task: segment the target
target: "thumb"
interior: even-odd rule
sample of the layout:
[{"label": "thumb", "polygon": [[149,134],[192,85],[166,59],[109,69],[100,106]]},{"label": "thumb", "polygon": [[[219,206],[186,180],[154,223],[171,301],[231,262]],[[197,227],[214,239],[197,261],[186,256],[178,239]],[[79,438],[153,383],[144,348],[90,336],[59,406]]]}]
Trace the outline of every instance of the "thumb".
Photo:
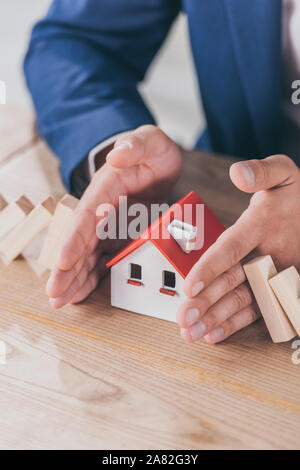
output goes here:
[{"label": "thumb", "polygon": [[139,164],[146,158],[148,163],[153,154],[155,154],[158,149],[160,149],[164,140],[170,140],[160,129],[152,125],[145,125],[136,129],[129,134],[121,137],[117,140],[112,151],[107,156],[107,162],[111,167],[122,169],[132,167]]},{"label": "thumb", "polygon": [[112,167],[120,169],[128,168],[138,164],[143,157],[145,153],[145,147],[144,140],[133,132],[125,136],[120,137],[115,143],[114,147],[108,154],[106,158],[107,163]]},{"label": "thumb", "polygon": [[141,163],[144,163],[151,167],[156,165],[158,160],[161,169],[162,159],[171,153],[174,159],[174,152],[179,159],[180,152],[177,146],[162,130],[155,126],[151,125],[144,125],[131,132],[130,134],[120,137],[116,142],[112,151],[107,156],[107,163],[112,167],[120,169],[130,168]]},{"label": "thumb", "polygon": [[294,162],[288,157],[284,155],[274,155],[261,160],[250,160],[233,164],[230,169],[230,178],[235,186],[244,192],[253,193],[258,191],[270,189],[274,187],[281,186],[291,183],[299,170]]}]

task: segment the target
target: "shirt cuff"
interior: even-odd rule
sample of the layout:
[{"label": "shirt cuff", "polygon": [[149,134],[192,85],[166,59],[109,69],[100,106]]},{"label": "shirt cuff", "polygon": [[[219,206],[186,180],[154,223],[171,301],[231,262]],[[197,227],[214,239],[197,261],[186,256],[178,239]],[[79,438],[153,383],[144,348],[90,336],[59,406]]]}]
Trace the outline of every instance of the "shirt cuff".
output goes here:
[{"label": "shirt cuff", "polygon": [[132,130],[128,131],[127,131],[116,134],[105,140],[96,146],[89,152],[88,157],[88,168],[90,180],[91,180],[95,173],[97,169],[95,163],[95,158],[98,153],[107,147],[115,142],[119,137],[130,134]]}]

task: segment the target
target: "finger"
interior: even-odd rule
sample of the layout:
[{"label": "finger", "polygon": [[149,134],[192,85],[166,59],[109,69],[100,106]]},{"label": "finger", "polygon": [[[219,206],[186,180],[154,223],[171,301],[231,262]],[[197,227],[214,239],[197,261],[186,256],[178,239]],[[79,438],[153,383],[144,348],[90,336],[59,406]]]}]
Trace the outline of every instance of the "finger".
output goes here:
[{"label": "finger", "polygon": [[214,344],[224,340],[238,331],[242,329],[256,321],[260,316],[256,306],[252,305],[245,308],[231,317],[227,320],[221,325],[209,333],[204,339],[209,343]]},{"label": "finger", "polygon": [[116,142],[113,149],[109,152],[106,158],[107,163],[112,167],[122,169],[130,167],[134,165],[138,164],[143,157],[145,152],[145,148],[143,140],[141,137],[137,136],[133,133],[125,137],[119,138]]},{"label": "finger", "polygon": [[67,271],[63,271],[57,268],[53,269],[47,283],[46,288],[46,292],[49,298],[56,298],[63,294],[68,288],[77,276],[81,270],[85,261],[84,257],[81,257],[80,259],[71,270]]},{"label": "finger", "polygon": [[85,264],[78,275],[74,280],[67,291],[63,293],[60,297],[54,298],[49,298],[49,302],[52,308],[55,309],[59,309],[68,304],[72,298],[73,298],[77,291],[81,288],[85,281],[88,275],[88,269],[86,264]]},{"label": "finger", "polygon": [[143,162],[147,165],[152,158],[157,154],[163,154],[165,150],[171,145],[175,145],[164,132],[156,126],[146,125],[138,128],[129,135],[121,137],[117,140],[113,149],[107,156],[107,163],[116,168],[129,168],[140,163],[146,159],[143,157],[147,156],[147,160]]},{"label": "finger", "polygon": [[82,198],[78,206],[75,211],[73,219],[67,237],[61,250],[57,266],[58,269],[65,271],[71,270],[84,254],[88,250],[94,249],[99,241],[97,237],[96,230],[97,223],[101,219],[95,215],[100,202],[104,204],[110,204],[116,206],[118,203],[118,196],[124,194],[124,189],[120,178],[116,178],[105,166],[97,172]]},{"label": "finger", "polygon": [[75,215],[67,237],[61,249],[56,268],[62,271],[68,271],[75,267],[75,266],[85,254],[89,247],[91,241],[93,238],[96,245],[97,239],[95,231],[96,223],[96,215],[91,212],[86,206],[84,209],[80,209],[76,215]]},{"label": "finger", "polygon": [[48,280],[46,288],[47,295],[51,298],[55,298],[59,297],[68,289],[79,273],[88,259],[88,261],[91,265],[93,263],[92,259],[98,260],[101,254],[102,250],[101,246],[99,245],[97,246],[93,253],[90,253],[91,246],[79,260],[71,270],[64,271],[54,268]]},{"label": "finger", "polygon": [[188,297],[194,297],[207,287],[220,275],[238,263],[253,250],[257,247],[264,235],[263,227],[265,222],[262,217],[258,220],[256,207],[249,207],[242,215],[235,224],[224,232],[212,246],[207,250],[196,264],[192,268],[185,280],[184,287],[184,291]]},{"label": "finger", "polygon": [[245,273],[241,264],[237,264],[222,274],[196,297],[192,299],[187,299],[180,307],[177,313],[177,322],[181,327],[186,328],[190,326],[202,317],[206,313],[208,309],[229,292],[230,292],[245,281],[246,279]]},{"label": "finger", "polygon": [[[100,244],[103,252],[109,252],[116,251],[116,252],[120,250],[127,244],[128,244],[129,239],[127,238],[122,239],[113,237],[109,238],[101,239],[101,234],[104,233],[105,227],[107,223],[107,220],[103,219],[97,224],[96,230],[98,239],[100,240]],[[119,224],[117,221],[116,228],[116,237],[119,230]],[[118,215],[117,218],[118,220]]]},{"label": "finger", "polygon": [[[143,171],[148,170],[147,180],[152,181],[162,180],[167,177],[170,179],[177,175],[181,167],[181,154],[178,147],[162,130],[155,126],[151,125],[146,125],[140,127],[127,136],[120,137],[115,144],[114,148],[107,156],[107,162],[109,166],[120,169],[132,169],[143,164]],[[140,178],[136,173],[135,177],[138,182]]]},{"label": "finger", "polygon": [[230,169],[230,176],[232,181],[240,190],[251,193],[272,188],[278,186],[288,184],[293,181],[295,176],[299,171],[295,163],[288,157],[284,155],[274,155],[261,160],[251,160],[243,162],[239,162],[232,165]]},{"label": "finger", "polygon": [[59,297],[49,299],[52,308],[57,309],[61,308],[70,302],[76,294],[81,289],[89,275],[89,274],[94,268],[98,261],[98,257],[96,253],[95,253],[86,260],[77,276],[76,277],[66,291],[62,293]]},{"label": "finger", "polygon": [[190,343],[197,341],[223,323],[233,315],[253,303],[254,299],[252,294],[247,284],[245,283],[227,294],[208,310],[205,315],[199,318],[191,327],[187,328],[184,334]]},{"label": "finger", "polygon": [[98,264],[93,271],[90,272],[87,279],[81,288],[74,296],[70,302],[72,304],[80,303],[94,291],[98,284],[100,280],[104,277],[108,270],[108,268],[106,268],[106,264],[109,259],[109,256],[103,256]]}]

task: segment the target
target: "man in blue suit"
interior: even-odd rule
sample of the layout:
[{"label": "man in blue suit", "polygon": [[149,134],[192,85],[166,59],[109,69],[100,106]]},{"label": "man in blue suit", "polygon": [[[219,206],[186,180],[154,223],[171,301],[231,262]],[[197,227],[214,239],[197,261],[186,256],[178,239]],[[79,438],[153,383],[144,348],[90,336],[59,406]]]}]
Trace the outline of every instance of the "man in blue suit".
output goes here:
[{"label": "man in blue suit", "polygon": [[[255,194],[248,208],[233,227],[226,232],[194,267],[185,281],[185,289],[188,299],[177,314],[183,337],[190,342],[204,337],[211,343],[219,342],[255,320],[258,315],[256,304],[246,283],[240,261],[249,254],[272,254],[280,269],[293,264],[300,268],[300,169],[300,109],[297,105],[297,77],[300,73],[300,45],[299,41],[300,15],[299,2],[293,0],[54,0],[45,18],[35,26],[25,61],[25,74],[37,112],[38,128],[49,145],[60,158],[62,174],[66,185],[75,193],[88,186],[81,200],[67,241],[62,250],[59,261],[48,282],[48,293],[54,308],[83,300],[96,286],[103,274],[108,251],[116,249],[116,244],[100,244],[95,232],[97,207],[102,203],[116,204],[120,195],[142,194],[145,198],[164,197],[180,172],[181,156],[178,146],[158,128],[137,90],[137,84],[142,81],[151,61],[163,42],[176,16],[183,10],[188,18],[192,50],[208,127],[197,143],[198,148],[239,156],[243,161],[232,166],[230,175],[233,182],[240,190]],[[290,156],[278,155],[281,151]]]}]

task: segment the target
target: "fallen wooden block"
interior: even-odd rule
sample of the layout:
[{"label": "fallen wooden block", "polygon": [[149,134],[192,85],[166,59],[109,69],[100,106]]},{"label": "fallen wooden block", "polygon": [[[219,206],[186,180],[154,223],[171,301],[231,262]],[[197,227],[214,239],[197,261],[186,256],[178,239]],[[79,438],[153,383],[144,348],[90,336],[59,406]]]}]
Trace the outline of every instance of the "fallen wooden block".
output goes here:
[{"label": "fallen wooden block", "polygon": [[276,343],[289,341],[296,336],[296,332],[290,322],[273,292],[269,284],[268,280],[277,274],[276,268],[270,255],[255,258],[243,266],[245,273],[270,334],[273,341]]},{"label": "fallen wooden block", "polygon": [[19,199],[13,202],[8,205],[1,211],[0,216],[0,238],[7,234],[17,225],[25,219],[27,215],[31,212],[34,206],[32,204],[25,196],[21,196]]},{"label": "fallen wooden block", "polygon": [[268,281],[285,312],[289,318],[295,329],[298,335],[300,336],[300,305],[299,301],[300,295],[300,276],[296,268],[293,266],[286,269],[273,277]]},{"label": "fallen wooden block", "polygon": [[56,207],[56,202],[53,197],[48,197],[40,204],[33,209],[26,218],[13,229],[10,232],[0,243],[0,250],[1,256],[5,264],[8,264],[20,255],[23,251],[30,243],[50,222]]},{"label": "fallen wooden block", "polygon": [[79,202],[79,200],[70,195],[65,195],[58,204],[47,234],[39,259],[40,264],[49,269],[53,269],[58,260],[60,250],[66,237],[72,218],[74,212]]},{"label": "fallen wooden block", "polygon": [[8,204],[4,197],[0,194],[0,212],[6,207],[7,207]]}]

